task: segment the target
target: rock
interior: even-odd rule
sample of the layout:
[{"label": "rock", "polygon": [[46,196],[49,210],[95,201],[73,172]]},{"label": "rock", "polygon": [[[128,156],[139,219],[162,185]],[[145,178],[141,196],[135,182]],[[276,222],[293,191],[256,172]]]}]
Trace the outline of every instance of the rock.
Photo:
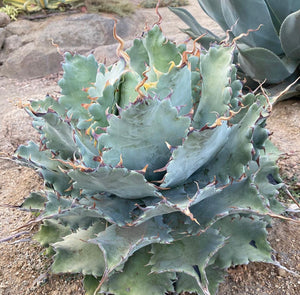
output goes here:
[{"label": "rock", "polygon": [[22,43],[21,37],[20,37],[16,35],[11,35],[5,39],[4,46],[3,48],[6,53],[7,54],[8,54],[21,47]]},{"label": "rock", "polygon": [[48,47],[38,47],[33,43],[29,43],[16,50],[11,54],[2,67],[0,67],[0,76],[13,77],[19,79],[35,78],[42,77],[55,72],[61,67],[60,64],[63,59],[57,52],[56,48],[50,46]]},{"label": "rock", "polygon": [[[63,50],[69,50],[81,53],[88,51],[102,45],[106,45],[116,43],[115,39],[113,37],[113,27],[114,23],[113,19],[96,14],[78,14],[58,19],[55,22],[49,21],[43,24],[43,28],[35,40],[36,43],[43,44],[48,44],[52,40]],[[117,27],[118,33],[123,39],[131,35],[132,35],[132,30],[136,28],[129,18],[119,20]]]},{"label": "rock", "polygon": [[[117,49],[119,44],[117,43],[109,45],[101,46],[100,46],[95,49],[90,53],[93,53],[97,61],[105,64],[108,65],[115,63],[118,59],[116,52]],[[125,41],[124,47],[124,51],[125,50],[131,46],[133,42],[131,41],[133,40],[128,40],[130,41]]]},{"label": "rock", "polygon": [[6,13],[0,12],[0,27],[4,27],[6,26],[10,23],[10,19],[8,15]]},{"label": "rock", "polygon": [[283,270],[285,269],[279,268],[278,271],[278,275],[282,277],[287,277],[288,275],[287,271]]},{"label": "rock", "polygon": [[0,50],[3,48],[4,42],[6,35],[6,31],[2,28],[0,28]]},{"label": "rock", "polygon": [[32,22],[27,20],[20,20],[12,22],[8,25],[7,24],[6,30],[12,35],[20,35],[18,36],[30,34],[36,29],[38,29],[39,25],[39,23]]},{"label": "rock", "polygon": [[[62,57],[57,53],[57,49],[51,43],[56,43],[62,52],[67,51],[75,53],[84,54],[95,51],[97,60],[103,62],[105,57],[108,64],[112,63],[117,59],[115,53],[118,45],[113,36],[113,30],[114,22],[112,18],[97,14],[75,14],[73,15],[61,15],[33,22],[34,21],[22,20],[13,22],[6,26],[6,38],[3,44],[3,49],[0,53],[0,76],[19,79],[38,78],[52,73],[56,73],[61,70],[61,65]],[[143,21],[138,14],[133,17],[125,17],[118,20],[117,29],[117,34],[125,40],[132,37],[138,31],[142,31]],[[98,49],[100,45],[103,49]]]}]

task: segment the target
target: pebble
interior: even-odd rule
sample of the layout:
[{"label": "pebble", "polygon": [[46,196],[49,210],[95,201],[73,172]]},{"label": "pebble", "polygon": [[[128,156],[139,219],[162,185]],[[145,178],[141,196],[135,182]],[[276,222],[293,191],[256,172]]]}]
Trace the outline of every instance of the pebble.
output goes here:
[{"label": "pebble", "polygon": [[288,275],[286,271],[283,269],[279,268],[278,271],[278,275],[282,277],[286,277]]}]

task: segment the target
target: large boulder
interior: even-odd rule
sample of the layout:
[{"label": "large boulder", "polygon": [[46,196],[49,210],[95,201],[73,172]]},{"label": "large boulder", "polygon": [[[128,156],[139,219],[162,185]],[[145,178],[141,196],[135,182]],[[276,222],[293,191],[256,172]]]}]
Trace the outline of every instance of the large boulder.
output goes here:
[{"label": "large boulder", "polygon": [[[0,47],[0,76],[19,79],[36,78],[57,72],[61,69],[62,56],[58,52],[57,47],[52,44],[57,44],[60,52],[66,51],[83,54],[87,54],[102,45],[111,53],[112,48],[116,48],[116,42],[113,36],[113,29],[114,21],[112,18],[96,14],[75,14],[67,16],[62,15],[35,22],[26,20],[22,20],[10,23],[0,33],[0,43],[2,38],[6,38],[2,42],[2,47]],[[143,24],[143,20],[137,21],[138,15],[132,17],[127,17],[119,19],[117,27],[118,35],[124,39],[129,38],[142,28]],[[138,27],[137,23],[141,24]]]},{"label": "large boulder", "polygon": [[24,45],[13,51],[8,57],[0,68],[1,70],[0,75],[2,74],[7,77],[21,79],[35,78],[45,76],[52,73],[58,72],[61,67],[60,64],[63,59],[63,57],[57,52],[56,48],[50,46],[48,47],[38,46],[32,42]]}]

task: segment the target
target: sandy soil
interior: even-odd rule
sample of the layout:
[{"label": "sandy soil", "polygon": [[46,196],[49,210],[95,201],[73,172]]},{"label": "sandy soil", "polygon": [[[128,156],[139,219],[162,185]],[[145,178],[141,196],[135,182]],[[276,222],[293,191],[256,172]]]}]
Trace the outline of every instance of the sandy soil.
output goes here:
[{"label": "sandy soil", "polygon": [[[56,83],[59,78],[59,74],[41,79],[26,81],[18,81],[0,78],[0,213],[0,240],[14,233],[16,229],[32,218],[31,214],[3,206],[5,204],[16,206],[20,205],[29,192],[37,190],[42,186],[42,180],[30,169],[20,166],[9,160],[18,146],[26,141],[38,137],[31,126],[31,121],[24,111],[17,106],[21,103],[32,99],[41,99],[48,93],[54,96],[59,96],[59,89]],[[81,285],[81,276],[75,275],[52,275],[47,272],[52,261],[43,255],[43,249],[36,243],[28,239],[37,228],[33,228],[17,239],[23,239],[23,243],[12,241],[0,244],[0,295],[18,294],[79,295],[84,294]],[[284,154],[279,161],[282,175],[290,185],[293,192],[299,196],[300,180],[300,125],[299,121],[300,107],[300,100],[290,100],[276,105],[268,124],[268,128],[273,134],[271,138],[273,142]],[[236,294],[242,295],[251,294],[295,295],[299,294],[300,284],[300,278],[292,275],[271,265],[260,263],[251,263],[247,266],[241,266],[230,270],[225,282],[221,285],[219,294],[223,295]],[[299,226],[291,222],[283,222],[276,220],[270,232],[269,241],[275,250],[277,258],[283,265],[292,270],[300,272],[300,233]],[[170,12],[165,8],[160,10],[163,17],[162,29],[169,38],[180,42],[186,39],[186,35],[180,32],[179,28],[185,26]],[[190,0],[191,4],[187,7],[203,24],[216,32],[220,33],[219,27],[202,13],[196,0]],[[138,11],[144,14],[150,24],[158,19],[153,10],[143,10]]]}]

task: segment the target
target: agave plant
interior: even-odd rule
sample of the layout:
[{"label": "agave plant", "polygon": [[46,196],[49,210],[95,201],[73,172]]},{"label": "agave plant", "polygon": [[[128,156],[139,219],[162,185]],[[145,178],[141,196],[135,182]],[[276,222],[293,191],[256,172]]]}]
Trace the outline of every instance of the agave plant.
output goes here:
[{"label": "agave plant", "polygon": [[79,4],[80,0],[32,0],[3,0],[3,3],[16,8],[21,11],[31,12],[35,12],[39,11],[43,9],[50,9],[52,10],[61,8],[65,5],[74,5]]},{"label": "agave plant", "polygon": [[[159,3],[159,7],[164,7],[168,6],[175,7],[181,6],[188,5],[188,0],[160,0]],[[155,8],[157,5],[158,1],[156,0],[144,0],[139,4],[141,7],[148,8]]]},{"label": "agave plant", "polygon": [[[300,26],[300,1],[296,0],[289,0],[285,1],[275,0],[257,0],[253,1],[233,0],[197,0],[206,14],[218,23],[223,30],[227,32],[227,36],[232,40],[236,39],[238,54],[238,58],[236,61],[240,66],[244,73],[253,79],[260,82],[267,80],[267,82],[272,84],[281,82],[289,77],[294,73],[294,77],[299,76],[300,54],[300,40],[298,31]],[[173,12],[181,18],[189,27],[185,32],[195,38],[206,32],[206,38],[201,40],[202,45],[206,47],[212,42],[220,42],[227,37],[218,37],[208,30],[201,26],[191,14],[187,10],[180,8],[170,8]]]},{"label": "agave plant", "polygon": [[269,218],[282,212],[284,208],[276,199],[277,189],[282,186],[272,154],[267,152],[268,132],[264,127],[271,108],[267,97],[250,93],[243,95],[241,82],[236,79],[236,68],[232,63],[234,47],[226,44],[218,45],[200,53],[198,49],[187,51],[184,45],[176,45],[165,38],[157,23],[125,52],[120,38],[115,34],[120,43],[118,50],[119,61],[108,67],[97,63],[93,55],[87,56],[65,54],[64,75],[60,81],[61,95],[59,99],[48,96],[43,100],[31,102],[26,110],[33,119],[33,126],[40,134],[40,142],[20,146],[16,153],[17,160],[34,168],[44,179],[46,189],[42,192],[34,192],[24,201],[23,208],[41,211],[35,222],[43,222],[35,238],[54,255],[52,269],[54,273],[82,273],[87,294],[109,293],[114,294],[163,294],[168,291],[190,291],[199,294],[215,294],[227,268],[233,265],[246,264],[250,261],[261,261],[277,264],[272,255],[272,250],[267,241],[266,225],[270,222]]}]

